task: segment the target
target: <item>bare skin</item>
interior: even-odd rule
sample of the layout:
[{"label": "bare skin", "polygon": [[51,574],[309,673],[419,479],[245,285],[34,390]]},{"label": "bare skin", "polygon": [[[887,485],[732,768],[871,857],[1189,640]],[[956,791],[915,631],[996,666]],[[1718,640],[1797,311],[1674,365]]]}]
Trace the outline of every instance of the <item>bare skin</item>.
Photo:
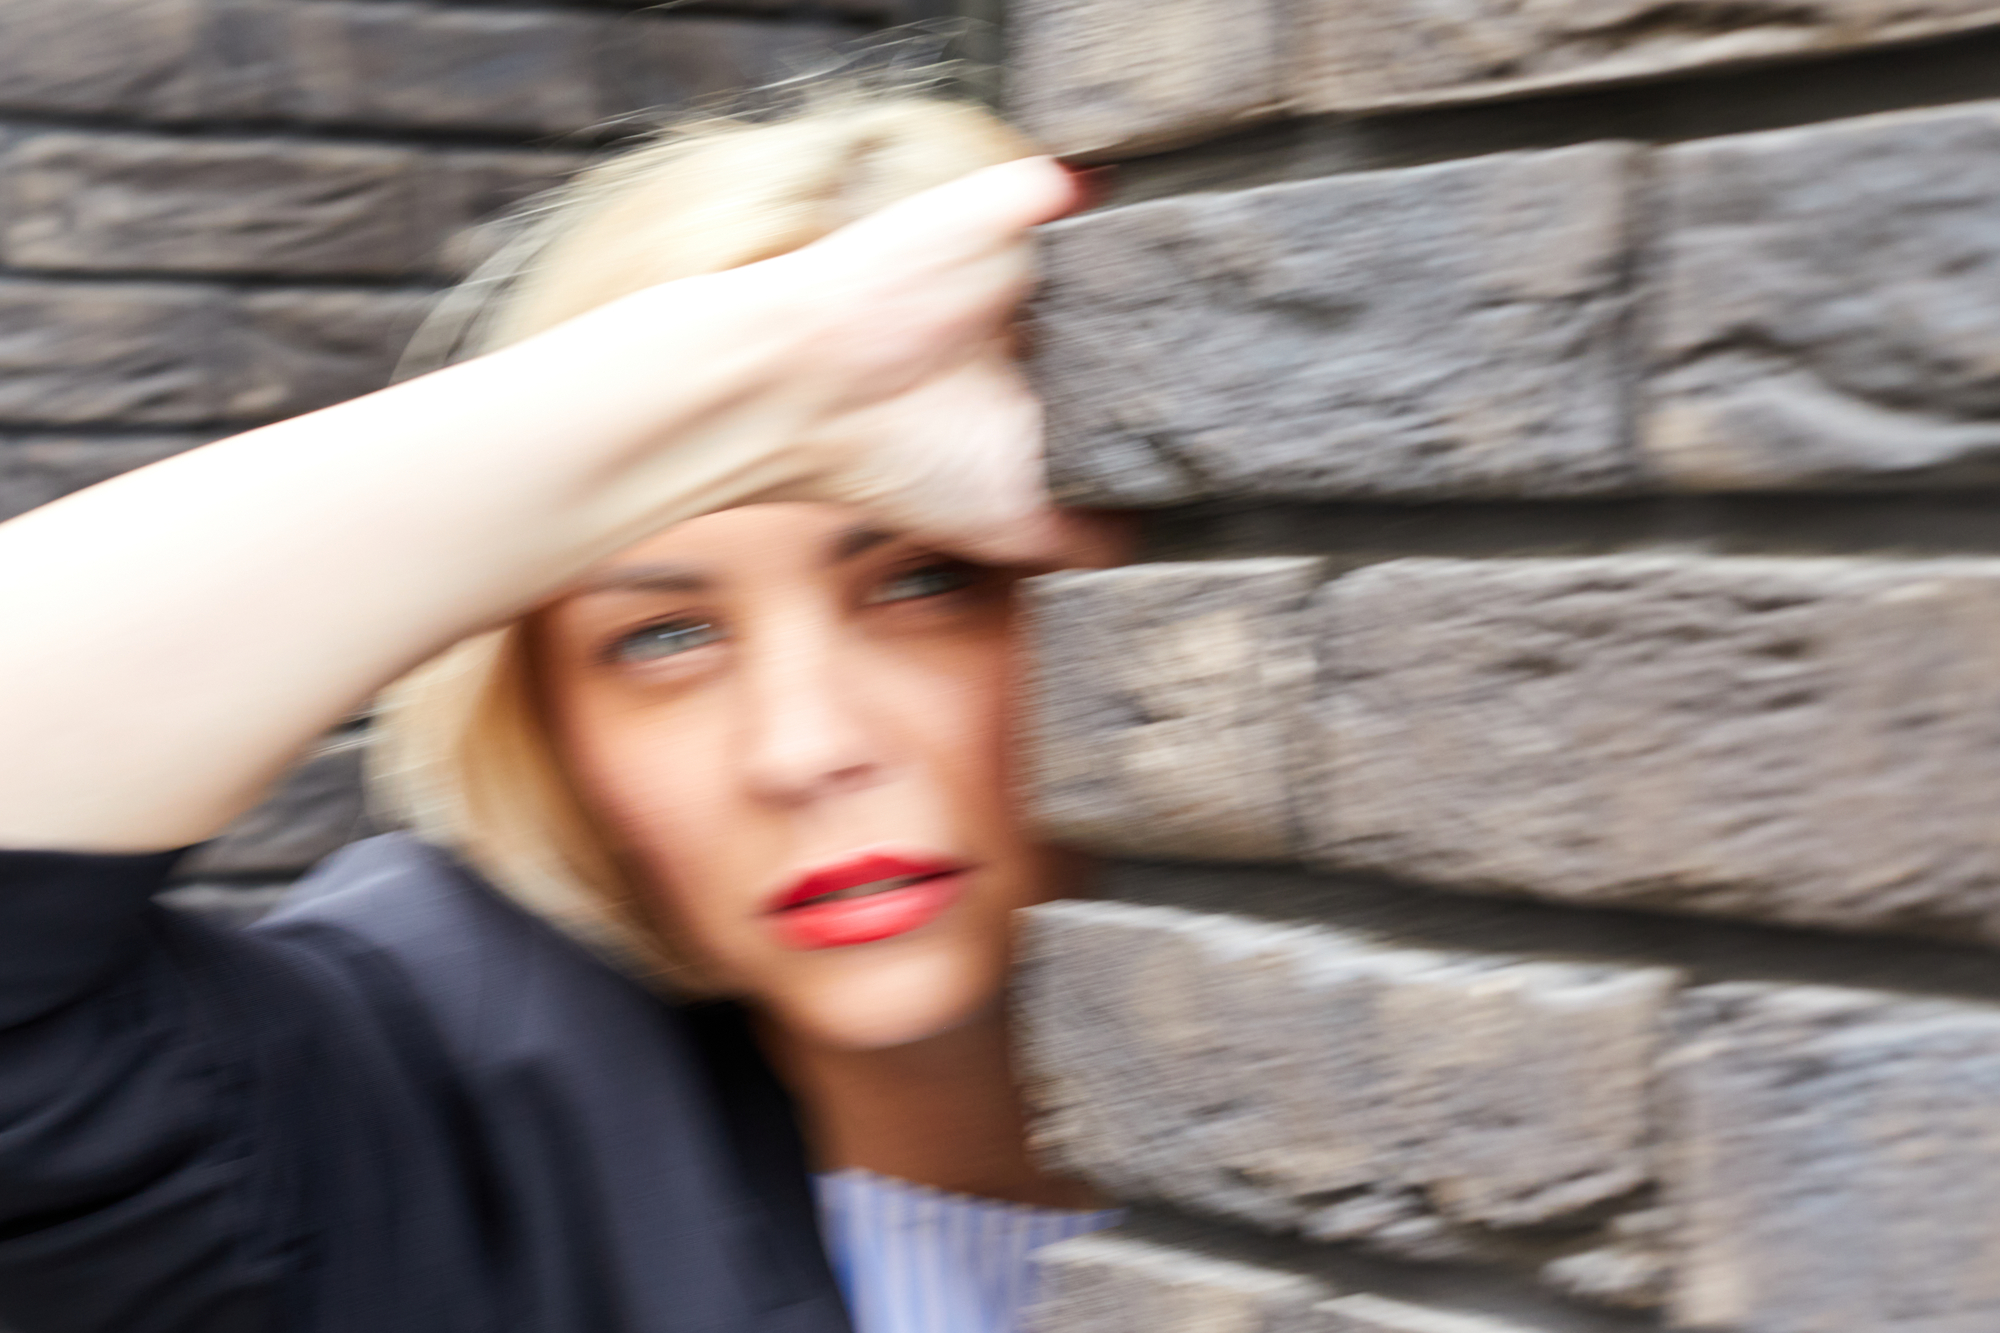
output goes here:
[{"label": "bare skin", "polygon": [[829,1169],[852,1166],[958,1193],[1054,1208],[1080,1209],[1105,1206],[1101,1197],[1086,1183],[1047,1171],[1028,1153],[1026,1119],[1012,1065],[1006,1024],[997,1010],[976,1021],[923,1041],[874,1051],[856,1052],[801,1045],[782,1032],[765,1034],[765,1048],[806,1109],[808,1131],[820,1161]]},{"label": "bare skin", "polygon": [[[0,525],[0,845],[122,852],[182,846],[209,836],[250,805],[299,748],[394,677],[466,634],[520,616],[574,584],[581,573],[674,524],[760,500],[850,504],[889,530],[922,533],[939,548],[1004,561],[1057,563],[1072,536],[1039,489],[1039,413],[1007,353],[1007,324],[1032,275],[1025,231],[1072,208],[1076,187],[1052,161],[1029,158],[929,191],[784,258],[643,291],[502,352],[310,416],[201,448]],[[1005,926],[963,931],[938,955],[909,955],[905,976],[962,974],[939,1011],[894,1015],[868,995],[846,1034],[785,1021],[767,1039],[807,1103],[824,1158],[1008,1199],[1072,1202],[1074,1187],[1042,1176],[1027,1160],[994,997],[1004,970]],[[1004,918],[1005,903],[1054,888],[1022,863],[961,914],[968,921]],[[1017,831],[980,825],[997,860],[1012,865]],[[749,988],[766,1016],[786,1013],[782,994]],[[840,760],[826,790],[861,790]]]},{"label": "bare skin", "polygon": [[[1028,1155],[1001,1000],[1012,960],[1013,912],[1066,891],[1074,867],[1030,834],[1011,795],[1010,750],[1016,669],[1015,585],[1023,568],[975,564],[874,526],[860,508],[822,504],[764,504],[707,515],[640,543],[596,567],[531,622],[538,678],[562,762],[623,857],[650,881],[655,919],[710,989],[744,1000],[758,1016],[759,1039],[799,1098],[820,1165],[855,1166],[961,1193],[1055,1206],[1087,1206],[1087,1188],[1041,1170]],[[786,890],[814,871],[887,846],[954,865],[948,902],[856,943],[800,936],[787,926]],[[1102,524],[1084,558],[1100,564],[1118,555],[1119,532]]]},{"label": "bare skin", "polygon": [[398,674],[467,633],[521,614],[606,555],[683,518],[766,497],[857,502],[896,525],[921,528],[962,549],[1019,557],[1053,554],[1063,537],[1034,479],[1039,418],[1005,352],[1005,326],[1032,276],[1025,230],[1075,206],[1075,184],[1049,159],[1021,159],[916,196],[795,253],[732,271],[653,287],[496,354],[334,408],[195,450],[0,525],[0,845],[128,852],[183,845],[211,835],[251,804],[302,745]]}]

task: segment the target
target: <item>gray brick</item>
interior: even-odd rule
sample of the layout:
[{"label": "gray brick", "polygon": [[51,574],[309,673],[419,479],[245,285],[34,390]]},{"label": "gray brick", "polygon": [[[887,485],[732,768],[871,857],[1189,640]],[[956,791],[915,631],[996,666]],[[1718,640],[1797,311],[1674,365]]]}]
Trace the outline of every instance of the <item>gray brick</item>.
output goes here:
[{"label": "gray brick", "polygon": [[1404,560],[1372,566],[1330,584],[1320,605],[1325,784],[1310,805],[1320,864],[1481,892],[1526,893],[1588,905],[1632,905],[1853,929],[1922,931],[2000,939],[2000,839],[1990,794],[2000,779],[2000,562],[1659,556],[1500,561]]},{"label": "gray brick", "polygon": [[254,421],[278,419],[365,394],[386,385],[410,336],[435,299],[427,293],[383,293],[309,289],[252,292],[235,303],[224,353],[230,368],[229,392],[222,405],[224,415],[232,420]]},{"label": "gray brick", "polygon": [[1670,1196],[1683,1221],[1673,1326],[1755,1333],[1925,1333],[2000,1327],[2000,1212],[2000,1137],[1994,1129],[1994,1107],[2000,1103],[2000,1007],[1841,989],[1734,984],[1691,991],[1684,1001],[1685,1039],[1667,1068],[1677,1127]]},{"label": "gray brick", "polygon": [[221,141],[63,132],[26,137],[4,159],[6,196],[3,258],[13,266],[44,269],[370,275],[400,275],[418,268],[433,247],[417,222],[418,155],[409,150],[288,141]]},{"label": "gray brick", "polygon": [[208,435],[121,436],[101,438],[57,436],[0,439],[0,522],[99,482],[206,442]]},{"label": "gray brick", "polygon": [[1067,844],[1107,854],[1233,859],[1284,858],[1297,848],[1285,756],[1300,730],[1313,669],[1297,615],[1321,574],[1321,563],[1308,558],[1150,565],[1045,576],[1032,582],[1027,605],[1037,648],[1030,745],[1035,810],[1045,833]]},{"label": "gray brick", "polygon": [[1312,1306],[1324,1289],[1311,1279],[1251,1264],[1215,1258],[1114,1233],[1090,1234],[1047,1247],[1037,1254],[1042,1290],[1026,1321],[1030,1333],[1315,1333]]},{"label": "gray brick", "polygon": [[289,0],[205,0],[209,16],[203,38],[203,89],[198,113],[204,118],[239,121],[284,120],[293,113],[292,76],[288,36],[290,17],[297,7]]},{"label": "gray brick", "polygon": [[1651,396],[1642,441],[1659,472],[1675,485],[1703,490],[2000,483],[2000,229],[2000,102],[1700,141],[1663,150],[1659,159],[1661,214]]},{"label": "gray brick", "polygon": [[1294,104],[1300,111],[1351,111],[1491,98],[1635,79],[1775,58],[1807,57],[2000,24],[2000,8],[1986,0],[1826,0],[1809,8],[1690,9],[1632,6],[1611,10],[1587,0],[1565,0],[1529,8],[1496,0],[1450,0],[1418,6],[1406,0],[1318,0],[1302,9],[1295,39]]},{"label": "gray brick", "polygon": [[1551,1325],[1534,1326],[1490,1314],[1442,1310],[1366,1294],[1355,1294],[1324,1302],[1314,1309],[1319,1321],[1313,1325],[1314,1333],[1541,1333]]},{"label": "gray brick", "polygon": [[1080,503],[1149,506],[1206,497],[1307,498],[1582,495],[1631,484],[1622,444],[1619,329],[1623,309],[1629,150],[1597,144],[1158,201],[1088,215],[1047,228],[1047,290],[1035,309],[1038,375],[1048,403],[1052,478],[1061,495]]},{"label": "gray brick", "polygon": [[719,99],[726,106],[732,94],[829,64],[834,47],[853,36],[847,29],[802,23],[779,24],[721,18],[642,19],[633,16],[614,31],[602,62],[600,75],[609,109],[623,113],[678,112]]},{"label": "gray brick", "polygon": [[1039,1149],[1123,1199],[1156,1199],[1329,1240],[1346,1240],[1415,1258],[1481,1258],[1493,1229],[1588,1222],[1591,1212],[1624,1197],[1651,1179],[1649,1085],[1674,972],[1659,968],[1630,968],[1413,949],[1357,933],[1113,903],[1070,901],[1031,909],[1026,920],[1017,1027]]},{"label": "gray brick", "polygon": [[205,13],[200,0],[9,0],[0,6],[0,107],[16,110],[171,117],[197,114],[203,99],[202,60]]},{"label": "gray brick", "polygon": [[303,120],[559,134],[588,128],[612,109],[600,103],[595,63],[614,23],[610,16],[586,11],[441,9],[318,0],[283,7],[290,111]]},{"label": "gray brick", "polygon": [[362,786],[363,736],[353,733],[333,738],[292,769],[265,800],[175,867],[178,878],[198,880],[229,876],[271,879],[296,876],[342,846],[373,831],[365,814]]},{"label": "gray brick", "polygon": [[221,294],[197,286],[160,284],[97,284],[0,281],[0,422],[69,425],[96,423],[177,424],[207,422],[220,416],[216,333],[224,314]]},{"label": "gray brick", "polygon": [[1280,51],[1285,35],[1280,9],[1269,0],[1016,0],[1009,8],[1008,107],[1023,128],[1053,151],[1070,155],[1101,156],[1160,148],[1218,133],[1275,114],[1284,99]]},{"label": "gray brick", "polygon": [[195,285],[0,281],[0,422],[24,425],[190,425],[229,421],[247,424],[276,419],[374,390],[386,383],[406,340],[432,298],[427,293],[266,288],[237,294]]}]

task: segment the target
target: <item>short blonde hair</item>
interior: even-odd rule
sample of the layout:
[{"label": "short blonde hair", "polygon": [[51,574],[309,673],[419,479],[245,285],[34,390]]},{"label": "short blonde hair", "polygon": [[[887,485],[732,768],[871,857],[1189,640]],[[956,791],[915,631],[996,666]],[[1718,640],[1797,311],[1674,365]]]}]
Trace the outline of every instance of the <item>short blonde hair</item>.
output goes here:
[{"label": "short blonde hair", "polygon": [[[484,301],[471,340],[481,351],[516,341],[649,285],[740,266],[795,250],[891,202],[977,169],[1036,152],[1028,142],[980,107],[931,95],[850,93],[822,95],[804,109],[777,120],[714,118],[679,128],[587,171],[541,208],[505,258],[515,268],[500,299]],[[422,838],[454,852],[502,891],[631,973],[655,985],[686,991],[706,989],[688,953],[663,935],[638,882],[562,770],[538,700],[527,621],[468,638],[409,674],[382,694],[371,749],[371,789],[381,811]]]}]

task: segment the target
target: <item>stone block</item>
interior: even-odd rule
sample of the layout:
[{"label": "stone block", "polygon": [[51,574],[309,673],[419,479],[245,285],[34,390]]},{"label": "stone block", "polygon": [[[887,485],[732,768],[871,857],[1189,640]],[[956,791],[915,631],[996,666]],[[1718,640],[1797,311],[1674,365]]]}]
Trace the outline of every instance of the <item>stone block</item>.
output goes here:
[{"label": "stone block", "polygon": [[2000,940],[2000,832],[1992,793],[2000,787],[2000,562],[1635,555],[1574,559],[1469,561],[1414,558],[1373,565],[1330,584],[1314,611],[1320,631],[1322,786],[1307,806],[1318,864],[1471,891],[1529,894],[1590,906],[1636,906],[1858,930],[1913,931]]},{"label": "stone block", "polygon": [[1712,490],[2000,484],[2000,229],[2000,101],[1691,142],[1660,151],[1649,401],[1640,438],[1651,465],[1673,486]]},{"label": "stone block", "polygon": [[294,767],[262,802],[176,866],[176,878],[197,881],[225,877],[276,879],[301,875],[326,855],[373,831],[365,812],[362,783],[363,735],[356,733],[334,737]]},{"label": "stone block", "polygon": [[207,434],[86,438],[55,436],[0,439],[0,522],[79,490],[206,442]]},{"label": "stone block", "polygon": [[219,416],[219,393],[214,331],[223,311],[220,293],[190,285],[56,283],[0,280],[0,422],[45,425],[108,423],[151,425],[205,423]]},{"label": "stone block", "polygon": [[1621,373],[1630,152],[1623,144],[1592,144],[1156,201],[1084,215],[1045,228],[1046,286],[1034,309],[1037,375],[1048,405],[1051,478],[1061,496],[1082,504],[1159,505],[1212,497],[1296,500],[1587,495],[1629,486]]},{"label": "stone block", "polygon": [[2000,1007],[1837,988],[1737,983],[1693,990],[1682,1001],[1683,1039],[1664,1069],[1675,1126],[1669,1196],[1682,1222],[1672,1313],[1673,1327],[1753,1333],[1940,1333],[2000,1328],[2000,1217],[1992,1203],[2000,1194]]},{"label": "stone block", "polygon": [[1055,1162],[1127,1200],[1153,1200],[1419,1259],[1491,1258],[1488,1238],[1506,1229],[1560,1225],[1583,1228],[1652,1179],[1649,1086],[1677,973],[1668,969],[1547,961],[1406,947],[1357,932],[1264,924],[1223,915],[1105,902],[1057,902],[1027,912],[1016,1010],[1024,1080],[1035,1114],[1035,1144]]},{"label": "stone block", "polygon": [[1027,614],[1038,652],[1030,698],[1029,750],[1034,809],[1044,832],[1062,843],[1106,854],[1227,859],[1281,859],[1297,850],[1288,755],[1299,735],[1313,670],[1298,616],[1321,573],[1321,562],[1309,559],[1264,559],[1152,565],[1044,576],[1028,584]]},{"label": "stone block", "polygon": [[1400,0],[1308,0],[1294,25],[1293,104],[1301,112],[1373,110],[1515,96],[1777,59],[1808,57],[2000,25],[2000,7],[1987,0],[1825,0],[1810,7],[1681,8],[1668,4],[1634,2],[1606,5],[1587,0],[1561,0],[1528,8],[1498,0],[1463,0],[1419,6]]},{"label": "stone block", "polygon": [[1545,1333],[1562,1326],[1534,1326],[1496,1315],[1443,1310],[1367,1294],[1353,1294],[1322,1303],[1314,1309],[1319,1322],[1313,1325],[1314,1333]]},{"label": "stone block", "polygon": [[234,303],[223,346],[230,377],[221,410],[229,420],[262,421],[280,419],[384,388],[414,330],[435,299],[429,293],[356,291],[321,289],[277,289],[246,293]]},{"label": "stone block", "polygon": [[731,95],[832,63],[834,47],[853,37],[852,30],[825,25],[716,18],[677,18],[669,20],[632,16],[614,27],[599,65],[607,110],[627,115],[681,111],[720,100],[726,106]]},{"label": "stone block", "polygon": [[18,111],[173,117],[196,114],[201,106],[204,9],[199,0],[9,0],[0,7],[0,108]]},{"label": "stone block", "polygon": [[242,141],[58,132],[24,137],[0,162],[5,203],[0,252],[7,264],[28,269],[395,276],[418,269],[434,246],[418,224],[419,154],[404,149],[290,141]]},{"label": "stone block", "polygon": [[203,36],[203,84],[200,113],[203,118],[220,121],[282,121],[293,117],[292,74],[289,46],[289,20],[298,5],[267,0],[204,0],[208,20]]},{"label": "stone block", "polygon": [[1313,1306],[1325,1289],[1309,1278],[1258,1265],[1216,1258],[1111,1232],[1083,1236],[1048,1246],[1037,1253],[1040,1290],[1025,1323],[1030,1333],[1315,1333]]},{"label": "stone block", "polygon": [[1010,59],[1005,90],[1009,113],[1023,129],[1053,151],[1072,156],[1107,156],[1147,151],[1210,136],[1276,114],[1284,98],[1281,49],[1287,36],[1282,7],[1273,0],[1015,0],[1008,12]]},{"label": "stone block", "polygon": [[452,9],[318,0],[282,7],[289,111],[307,121],[541,134],[569,133],[595,125],[611,108],[601,101],[595,63],[614,23],[609,16],[585,11]]}]

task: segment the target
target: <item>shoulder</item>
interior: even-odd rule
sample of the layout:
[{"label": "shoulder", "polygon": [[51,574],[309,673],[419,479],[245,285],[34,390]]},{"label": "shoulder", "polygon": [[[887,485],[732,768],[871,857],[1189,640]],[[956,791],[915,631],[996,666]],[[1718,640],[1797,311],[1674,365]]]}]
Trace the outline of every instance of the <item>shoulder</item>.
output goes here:
[{"label": "shoulder", "polygon": [[521,915],[451,854],[405,833],[388,833],[353,844],[327,858],[292,890],[278,908],[252,929],[258,934],[294,939],[323,932],[342,932],[361,942],[398,953],[419,952],[470,936],[486,943],[526,943]]},{"label": "shoulder", "polygon": [[620,1036],[658,1027],[661,999],[558,930],[511,901],[450,853],[402,832],[358,842],[327,859],[252,931],[339,973],[347,987],[366,993],[371,1005],[411,1005],[443,1040],[454,1063],[486,1066],[551,1055],[539,1047],[559,1033],[593,1030],[614,1046]]}]

